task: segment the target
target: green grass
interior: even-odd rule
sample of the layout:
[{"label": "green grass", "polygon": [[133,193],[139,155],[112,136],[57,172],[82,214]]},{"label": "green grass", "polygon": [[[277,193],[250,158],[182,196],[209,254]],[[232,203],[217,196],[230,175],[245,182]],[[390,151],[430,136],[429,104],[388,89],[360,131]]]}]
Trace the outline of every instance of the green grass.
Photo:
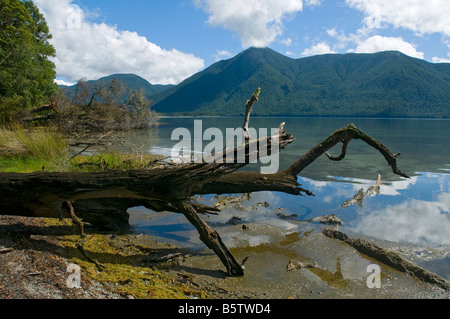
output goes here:
[{"label": "green grass", "polygon": [[0,156],[0,172],[8,172],[25,173],[29,173],[42,170],[42,168],[48,163],[42,159],[32,158],[27,158],[9,157],[7,158]]},{"label": "green grass", "polygon": [[7,128],[0,128],[0,172],[30,172],[40,170],[44,167],[46,171],[63,171],[67,169],[68,165],[68,150],[64,135],[55,130],[48,128],[39,128],[27,129],[17,125],[13,125]]},{"label": "green grass", "polygon": [[150,168],[154,160],[160,158],[160,156],[145,154],[120,154],[104,152],[93,155],[78,155],[73,158],[70,157],[66,138],[63,134],[54,129],[48,128],[39,128],[27,129],[16,125],[5,128],[0,128],[0,172],[8,172],[27,173],[44,170],[51,172],[73,171],[82,172],[91,172],[107,170],[124,170],[143,169]]}]

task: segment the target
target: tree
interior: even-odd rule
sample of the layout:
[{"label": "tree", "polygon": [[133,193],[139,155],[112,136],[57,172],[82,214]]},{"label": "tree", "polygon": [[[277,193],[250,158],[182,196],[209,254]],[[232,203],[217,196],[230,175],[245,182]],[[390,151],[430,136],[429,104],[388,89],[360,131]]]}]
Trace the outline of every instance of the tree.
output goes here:
[{"label": "tree", "polygon": [[53,110],[47,117],[41,118],[31,118],[31,121],[51,119],[56,126],[66,131],[76,131],[78,132],[89,131],[129,130],[134,129],[147,129],[156,125],[157,117],[156,113],[151,111],[150,104],[152,102],[145,97],[143,90],[133,90],[127,87],[123,81],[114,78],[109,81],[103,81],[93,84],[89,82],[81,80],[77,83],[74,91],[68,90],[61,90],[51,106]]},{"label": "tree", "polygon": [[48,59],[55,56],[55,48],[48,42],[51,38],[45,19],[31,0],[20,1],[16,0],[1,0],[0,6],[0,118],[3,123],[22,117],[31,107],[50,102],[52,95],[58,91],[58,85],[54,83],[55,75],[55,64]]}]

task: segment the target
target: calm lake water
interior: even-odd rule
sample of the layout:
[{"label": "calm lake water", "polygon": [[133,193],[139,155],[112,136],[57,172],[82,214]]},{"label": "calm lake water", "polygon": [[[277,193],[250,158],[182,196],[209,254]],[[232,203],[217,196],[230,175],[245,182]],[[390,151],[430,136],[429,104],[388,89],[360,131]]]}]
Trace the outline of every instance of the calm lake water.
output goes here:
[{"label": "calm lake water", "polygon": [[[302,187],[312,191],[316,197],[302,197],[273,192],[254,193],[250,199],[243,202],[243,206],[250,207],[265,202],[269,205],[259,206],[251,212],[233,209],[208,218],[208,222],[218,230],[228,247],[254,246],[271,240],[266,236],[244,238],[233,233],[227,233],[226,223],[233,217],[239,217],[246,222],[256,222],[270,224],[284,231],[295,231],[311,229],[312,223],[299,223],[321,215],[336,214],[343,222],[341,231],[400,244],[414,245],[415,249],[409,252],[414,260],[450,280],[450,180],[450,120],[404,119],[369,119],[295,118],[251,118],[250,127],[267,129],[276,128],[284,121],[286,131],[294,135],[296,140],[280,153],[280,169],[285,169],[306,152],[336,130],[351,123],[381,142],[394,153],[401,152],[398,162],[398,167],[412,178],[407,179],[393,174],[391,170],[380,153],[361,141],[353,140],[349,145],[346,158],[340,162],[333,162],[322,156],[300,173],[298,180]],[[221,129],[225,133],[227,128],[239,128],[242,124],[242,118],[162,118],[158,129],[150,132],[137,132],[127,135],[127,140],[137,146],[142,146],[145,152],[169,156],[171,150],[180,140],[171,140],[172,132],[177,128],[187,128],[194,137],[194,120],[202,120],[202,130],[212,127]],[[135,230],[158,236],[181,246],[202,247],[194,228],[180,214],[156,214],[141,208],[130,209]],[[361,188],[365,191],[376,182],[379,173],[381,177],[380,193],[365,198],[361,205],[356,204],[345,208],[340,205],[355,195]],[[280,218],[276,212],[286,215],[296,215],[294,220]],[[201,199],[210,204],[216,201],[213,195]],[[340,144],[329,152],[334,155],[340,155]],[[244,169],[258,170],[258,166],[253,164]],[[203,147],[211,142],[203,141]],[[320,223],[315,230],[320,230]]]}]

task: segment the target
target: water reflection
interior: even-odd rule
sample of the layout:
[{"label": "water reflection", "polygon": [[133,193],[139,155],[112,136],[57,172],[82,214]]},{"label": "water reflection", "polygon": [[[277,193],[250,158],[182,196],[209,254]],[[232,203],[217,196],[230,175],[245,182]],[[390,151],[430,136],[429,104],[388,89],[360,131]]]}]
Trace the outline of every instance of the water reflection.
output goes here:
[{"label": "water reflection", "polygon": [[[353,122],[357,127],[380,141],[394,153],[399,152],[403,153],[398,160],[399,167],[411,176],[416,172],[433,172],[442,173],[450,169],[450,120],[398,119],[364,119],[302,118],[251,118],[250,126],[256,128],[267,128],[270,133],[270,128],[277,128],[283,121],[287,131],[295,136],[296,140],[280,153],[280,169],[285,169],[306,152],[336,130]],[[361,141],[355,140],[349,144],[347,155],[344,161],[336,163],[321,157],[303,171],[300,175],[316,180],[327,180],[327,176],[337,176],[370,179],[375,178],[379,172],[385,180],[399,180],[400,178],[392,173],[381,154]],[[168,156],[171,149],[180,141],[171,141],[171,135],[174,129],[181,127],[186,128],[191,131],[194,137],[194,120],[201,119],[203,129],[215,127],[225,132],[227,128],[239,128],[242,124],[242,118],[162,118],[159,128],[151,131],[130,132],[125,135],[126,139],[138,147],[142,146],[146,152]],[[338,145],[331,153],[336,155],[341,151]],[[210,141],[204,141],[203,146],[207,145]],[[260,169],[254,166],[246,169]]]},{"label": "water reflection", "polygon": [[[266,234],[243,234],[227,224],[231,218],[238,217],[244,223],[256,223],[275,227],[285,234],[301,233],[320,229],[323,225],[306,222],[312,218],[323,215],[335,214],[344,222],[342,230],[379,239],[435,247],[444,245],[444,251],[448,251],[450,241],[450,120],[421,120],[347,119],[258,118],[250,120],[253,127],[277,127],[281,122],[286,121],[286,129],[296,137],[295,141],[280,153],[280,169],[286,168],[306,152],[334,131],[350,123],[382,142],[393,152],[403,152],[398,161],[399,168],[412,177],[407,179],[394,175],[381,154],[361,141],[351,141],[346,158],[341,162],[333,162],[322,156],[302,172],[297,180],[303,188],[311,190],[316,197],[303,197],[271,192],[254,193],[251,199],[244,203],[248,208],[265,201],[268,205],[245,211],[232,208],[216,216],[208,217],[207,222],[217,229],[229,247],[254,247],[268,244],[272,238]],[[178,244],[203,247],[194,228],[182,216],[173,214],[162,216],[145,211],[140,218],[135,219],[136,225],[145,232],[173,240]],[[156,131],[150,134],[145,132],[135,132],[128,137],[134,145],[141,146],[148,152],[169,156],[172,147],[179,141],[170,141],[171,132],[178,127],[193,129],[194,118],[173,118],[165,120]],[[379,173],[382,177],[379,194],[366,197],[361,206],[340,207],[342,203],[354,196],[361,188],[365,190],[374,185]],[[234,128],[242,124],[240,118],[204,118],[203,127]],[[216,201],[213,195],[201,198],[207,204],[212,204]],[[447,270],[439,270],[445,275],[450,273],[447,256]],[[340,147],[336,147],[331,154],[340,153]],[[152,216],[152,220],[146,220],[147,216]],[[447,253],[439,257],[445,258]],[[259,169],[252,167],[245,169]]]},{"label": "water reflection", "polygon": [[450,193],[440,193],[435,201],[429,201],[413,199],[409,199],[399,204],[393,205],[388,205],[381,209],[375,211],[364,209],[360,216],[351,224],[355,224],[349,228],[358,233],[362,233],[371,236],[397,242],[408,242],[423,245],[450,245]]},{"label": "water reflection", "polygon": [[[349,146],[347,157],[341,162],[331,162],[323,156],[304,170],[299,177],[299,183],[314,193],[317,197],[301,197],[267,192],[262,195],[270,204],[269,208],[259,210],[252,218],[274,222],[270,217],[274,208],[283,208],[287,213],[296,214],[302,220],[334,212],[355,231],[380,238],[395,240],[405,240],[415,243],[449,244],[450,239],[447,195],[449,191],[450,151],[450,122],[446,120],[394,119],[339,119],[317,118],[252,118],[251,124],[256,128],[264,127],[268,128],[277,127],[282,120],[286,122],[286,129],[296,137],[296,141],[283,150],[280,155],[280,169],[286,168],[301,155],[334,131],[352,122],[368,134],[378,139],[394,152],[402,151],[398,161],[399,167],[410,175],[411,179],[404,179],[393,174],[381,154],[360,141],[352,141]],[[195,118],[164,118],[158,129],[150,132],[144,131],[130,133],[126,138],[131,143],[137,146],[143,145],[147,152],[169,156],[171,149],[177,142],[170,139],[171,133],[175,128],[182,127],[193,130]],[[362,208],[356,205],[343,209],[340,205],[346,200],[350,199],[362,188],[373,186],[378,174],[382,176],[380,195],[365,198]],[[238,127],[242,124],[240,118],[202,118],[203,128],[216,127],[223,129]]]},{"label": "water reflection", "polygon": [[[362,205],[355,205],[348,207],[341,207],[342,203],[354,196],[360,188],[366,189],[376,182],[372,180],[333,178],[336,181],[316,181],[309,179],[301,179],[304,188],[312,190],[316,196],[312,197],[300,197],[274,192],[262,192],[254,193],[249,200],[244,200],[239,208],[231,207],[223,211],[217,216],[209,216],[207,220],[212,227],[221,227],[227,225],[233,218],[241,223],[257,223],[274,226],[285,232],[296,232],[313,227],[310,223],[304,223],[315,217],[334,213],[344,222],[343,229],[380,239],[401,242],[406,242],[423,245],[450,245],[450,175],[442,174],[424,174],[408,180],[381,183],[379,194],[366,197]],[[168,238],[174,238],[183,232],[193,230],[181,215],[167,215],[154,214],[145,226],[150,233],[155,232]],[[267,238],[245,238],[238,234],[240,242],[251,246],[258,242],[266,242]],[[218,200],[211,194],[198,200],[202,203],[213,206]],[[224,241],[229,240],[230,246],[235,247],[235,234],[224,233]],[[142,219],[150,217],[150,212],[142,212],[140,225],[143,227]]]}]

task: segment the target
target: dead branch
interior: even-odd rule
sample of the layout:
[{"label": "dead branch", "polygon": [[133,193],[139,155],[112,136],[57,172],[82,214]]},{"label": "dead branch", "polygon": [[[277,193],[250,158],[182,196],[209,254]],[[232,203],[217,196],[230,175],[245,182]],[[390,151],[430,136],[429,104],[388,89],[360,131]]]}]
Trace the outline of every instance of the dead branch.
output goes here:
[{"label": "dead branch", "polygon": [[162,262],[170,260],[175,258],[181,256],[181,253],[173,253],[175,254],[170,254],[163,256],[156,257],[154,256],[147,256],[142,260],[145,262]]},{"label": "dead branch", "polygon": [[102,135],[93,142],[89,142],[85,143],[86,147],[71,157],[69,160],[70,161],[81,154],[88,150],[90,148],[94,146],[98,146],[102,140],[109,136],[114,132],[112,131],[110,131],[105,134]]},{"label": "dead branch", "polygon": [[246,105],[246,109],[243,126],[242,125],[244,140],[247,141],[252,137],[249,134],[248,129],[250,114],[251,113],[254,102],[258,101],[259,95],[262,89],[258,88],[253,94],[250,100],[247,101]]},{"label": "dead branch", "polygon": [[353,139],[360,139],[377,150],[383,155],[390,166],[391,166],[393,173],[409,179],[409,177],[397,168],[397,158],[399,153],[394,155],[380,142],[361,131],[353,124],[349,124],[349,125],[335,132],[322,142],[315,146],[298,160],[290,167],[285,171],[296,175],[320,156],[340,142],[344,143],[342,154],[338,157],[331,157],[332,160],[342,160],[345,156],[348,143]]},{"label": "dead branch", "polygon": [[[240,168],[255,160],[279,151],[293,142],[295,137],[287,133],[282,122],[275,135],[257,139],[245,138],[244,144],[234,149],[219,152],[199,163],[192,163],[136,170],[116,170],[92,173],[72,172],[60,173],[36,172],[28,174],[8,173],[0,173],[0,190],[4,198],[0,203],[0,211],[15,215],[60,218],[60,213],[73,218],[74,212],[78,212],[76,216],[96,226],[115,227],[123,228],[128,224],[127,208],[138,206],[144,206],[156,212],[167,211],[184,214],[191,224],[195,226],[203,243],[217,254],[230,276],[240,276],[244,274],[242,264],[236,261],[216,231],[200,218],[200,214],[209,213],[217,213],[217,208],[198,204],[191,201],[192,196],[206,194],[226,194],[249,193],[259,191],[277,191],[295,195],[314,195],[308,190],[304,189],[297,182],[297,175],[320,156],[339,143],[343,143],[342,154],[337,157],[327,156],[334,160],[342,160],[345,156],[348,143],[354,139],[360,139],[380,152],[391,167],[394,174],[408,177],[397,168],[396,157],[383,144],[361,131],[351,124],[335,132],[302,156],[287,169],[273,174],[264,174],[257,172],[235,172]],[[243,127],[244,134],[248,126],[252,104],[258,100],[260,89],[257,89],[246,105],[246,114]],[[267,154],[259,153],[261,143],[267,146]],[[68,211],[61,211],[62,203],[70,203]],[[237,160],[239,154],[244,154],[244,161]],[[227,161],[229,155],[233,155],[234,162]]]},{"label": "dead branch", "polygon": [[58,113],[58,111],[55,106],[54,103],[50,103],[50,104],[43,105],[35,108],[30,111],[30,114],[34,114],[42,112],[51,111],[57,113]]},{"label": "dead branch", "polygon": [[382,175],[378,174],[378,178],[375,185],[370,187],[364,192],[363,188],[361,188],[355,196],[351,199],[347,200],[341,204],[341,207],[348,207],[356,203],[361,207],[362,203],[365,198],[366,197],[371,195],[375,193],[379,194],[380,184],[381,180],[381,176]]},{"label": "dead branch", "polygon": [[85,237],[84,228],[83,222],[77,217],[74,211],[74,209],[71,201],[67,201],[66,203],[69,209],[69,213],[75,225],[79,228],[81,237]]},{"label": "dead branch", "polygon": [[195,226],[200,235],[200,238],[205,245],[209,248],[213,250],[220,259],[226,268],[229,275],[234,276],[241,276],[245,274],[242,268],[241,264],[238,263],[225,245],[217,232],[203,221],[199,216],[198,213],[191,204],[191,203],[187,201],[179,202],[179,206],[178,210],[183,213],[186,218]]},{"label": "dead branch", "polygon": [[4,247],[0,248],[0,254],[4,254],[8,253],[13,252],[13,249],[11,248],[2,248]]},{"label": "dead branch", "polygon": [[398,270],[414,276],[422,281],[435,284],[446,290],[450,290],[450,284],[448,281],[437,275],[420,267],[413,263],[403,258],[394,251],[385,249],[370,242],[362,239],[351,239],[345,234],[339,231],[327,228],[322,230],[323,234],[328,237],[342,241],[353,247],[358,251],[385,264],[386,265]]},{"label": "dead branch", "polygon": [[106,266],[101,263],[97,260],[88,256],[88,255],[83,246],[82,243],[77,243],[76,246],[78,249],[86,259],[90,262],[94,263],[100,271],[104,271],[102,270],[106,269]]}]

